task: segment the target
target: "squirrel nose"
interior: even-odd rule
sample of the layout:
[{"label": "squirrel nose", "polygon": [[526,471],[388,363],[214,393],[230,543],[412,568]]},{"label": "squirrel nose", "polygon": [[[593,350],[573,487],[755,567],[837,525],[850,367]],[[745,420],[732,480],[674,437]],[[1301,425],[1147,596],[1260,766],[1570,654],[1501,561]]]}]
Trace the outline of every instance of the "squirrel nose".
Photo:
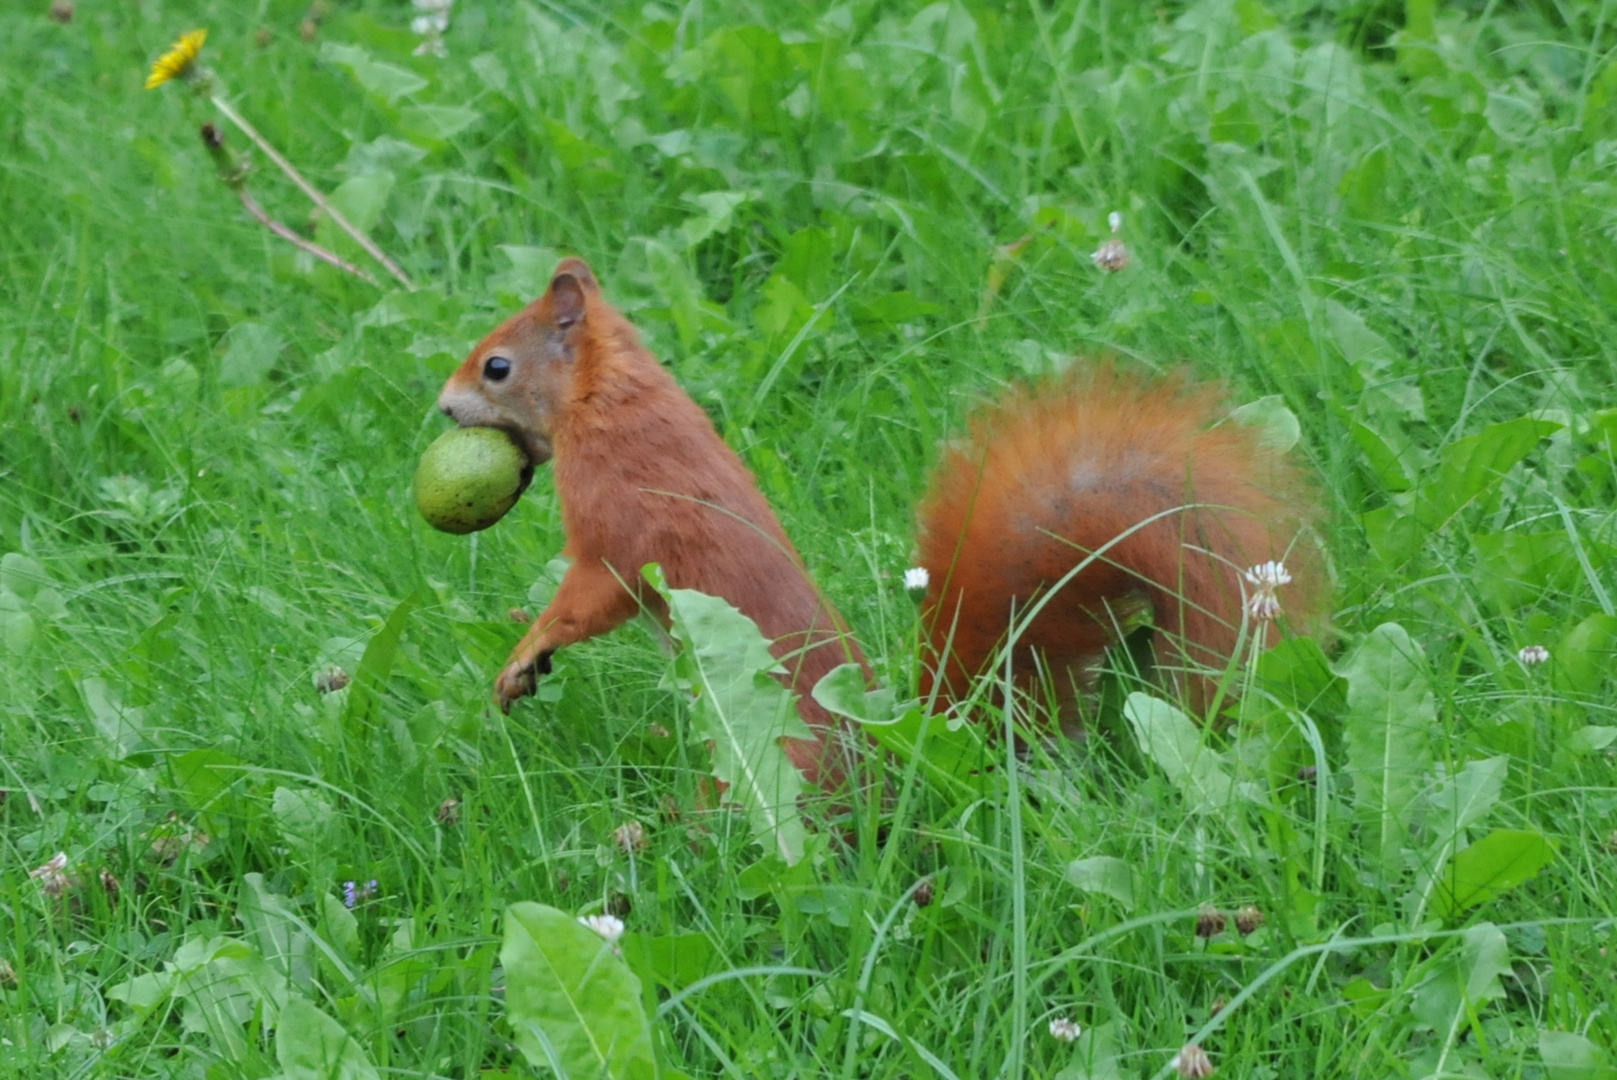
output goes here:
[{"label": "squirrel nose", "polygon": [[453,405],[443,401],[438,402],[440,411],[452,419],[456,419]]}]

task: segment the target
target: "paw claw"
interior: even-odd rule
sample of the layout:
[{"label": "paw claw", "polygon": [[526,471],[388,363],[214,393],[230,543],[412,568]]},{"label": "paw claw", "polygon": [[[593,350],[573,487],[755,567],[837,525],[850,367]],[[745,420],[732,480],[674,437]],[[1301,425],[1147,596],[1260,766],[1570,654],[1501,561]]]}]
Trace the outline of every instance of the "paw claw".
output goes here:
[{"label": "paw claw", "polygon": [[536,677],[535,666],[532,662],[516,661],[508,665],[497,678],[495,686],[495,698],[503,713],[508,715],[514,702],[522,697],[532,695],[536,688]]}]

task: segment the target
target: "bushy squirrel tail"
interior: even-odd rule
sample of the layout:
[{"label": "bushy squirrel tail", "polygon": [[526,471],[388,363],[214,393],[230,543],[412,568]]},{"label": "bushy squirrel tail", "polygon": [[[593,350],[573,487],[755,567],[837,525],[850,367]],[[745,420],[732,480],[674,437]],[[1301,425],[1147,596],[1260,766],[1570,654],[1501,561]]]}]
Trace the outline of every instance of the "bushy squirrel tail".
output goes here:
[{"label": "bushy squirrel tail", "polygon": [[1236,648],[1245,616],[1248,634],[1271,640],[1276,626],[1244,611],[1255,591],[1242,572],[1271,560],[1283,562],[1293,581],[1276,592],[1285,621],[1308,632],[1318,625],[1326,592],[1319,544],[1305,531],[1316,516],[1313,492],[1289,457],[1265,443],[1263,431],[1230,419],[1221,388],[1190,384],[1183,377],[1143,378],[1100,363],[1014,392],[972,416],[966,438],[946,448],[918,512],[920,562],[931,578],[921,614],[930,649],[923,658],[923,696],[937,692],[940,709],[964,698],[973,678],[999,659],[1013,620],[1044,602],[1013,643],[1012,666],[1017,682],[1027,686],[1046,673],[1069,691],[1087,686],[1105,648],[1148,613],[1154,623],[1157,667],[1192,705],[1203,705]]}]

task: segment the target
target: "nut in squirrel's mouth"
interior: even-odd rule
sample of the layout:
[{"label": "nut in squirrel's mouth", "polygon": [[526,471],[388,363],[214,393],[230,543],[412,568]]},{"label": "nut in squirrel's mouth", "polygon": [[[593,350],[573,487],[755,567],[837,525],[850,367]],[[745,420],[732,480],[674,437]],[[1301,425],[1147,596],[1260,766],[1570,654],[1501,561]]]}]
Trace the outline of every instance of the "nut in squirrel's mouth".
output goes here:
[{"label": "nut in squirrel's mouth", "polygon": [[522,471],[522,481],[521,490],[525,490],[529,483],[536,468],[549,462],[553,456],[553,449],[549,440],[536,434],[526,433],[516,429],[496,424],[460,424],[464,427],[489,427],[503,432],[517,449],[523,454],[525,461]]}]

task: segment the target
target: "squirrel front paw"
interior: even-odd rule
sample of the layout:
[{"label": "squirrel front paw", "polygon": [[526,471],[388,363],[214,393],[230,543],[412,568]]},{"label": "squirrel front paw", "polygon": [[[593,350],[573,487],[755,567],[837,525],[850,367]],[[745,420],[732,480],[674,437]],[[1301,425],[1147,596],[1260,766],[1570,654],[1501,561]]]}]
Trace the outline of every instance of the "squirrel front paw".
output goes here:
[{"label": "squirrel front paw", "polygon": [[550,653],[546,652],[532,659],[517,659],[508,664],[497,678],[495,685],[495,698],[502,712],[508,714],[515,701],[521,697],[533,695],[536,691],[537,678],[541,674],[549,674],[551,670]]}]

